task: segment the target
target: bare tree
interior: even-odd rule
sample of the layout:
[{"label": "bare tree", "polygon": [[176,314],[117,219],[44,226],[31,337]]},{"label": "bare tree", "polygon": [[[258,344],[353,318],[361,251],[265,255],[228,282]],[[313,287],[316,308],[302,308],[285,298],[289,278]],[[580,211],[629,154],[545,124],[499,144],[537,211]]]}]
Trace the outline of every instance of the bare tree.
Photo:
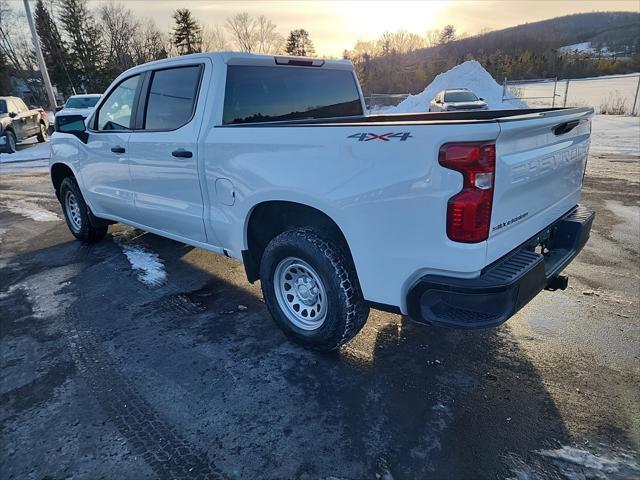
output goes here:
[{"label": "bare tree", "polygon": [[233,15],[227,19],[225,26],[230,33],[235,46],[241,51],[249,52],[254,51],[256,40],[256,25],[255,20],[250,17],[248,13],[244,12]]},{"label": "bare tree", "polygon": [[208,26],[204,27],[202,35],[202,49],[204,52],[213,51],[224,51],[229,49],[229,44],[222,29],[217,25],[212,27]]},{"label": "bare tree", "polygon": [[225,27],[229,32],[235,47],[242,51],[273,54],[283,52],[285,41],[283,36],[276,32],[276,25],[263,15],[256,18],[251,17],[248,13],[242,12],[228,18],[226,22]]},{"label": "bare tree", "polygon": [[168,57],[172,44],[168,35],[158,29],[154,21],[150,19],[147,19],[141,23],[132,40],[132,50],[133,60],[135,64],[140,64]]},{"label": "bare tree", "polygon": [[437,46],[439,43],[440,35],[440,31],[437,29],[427,30],[425,37],[425,47],[428,47],[426,48]]},{"label": "bare tree", "polygon": [[111,75],[114,76],[131,67],[135,64],[133,59],[134,41],[135,36],[141,26],[138,20],[135,19],[132,12],[122,4],[110,1],[99,9],[99,16],[103,29],[108,51],[107,61]]},{"label": "bare tree", "polygon": [[426,43],[424,39],[418,35],[404,30],[400,30],[396,32],[384,32],[378,40],[379,48],[382,54],[398,53],[401,54],[407,53],[425,47]]},{"label": "bare tree", "polygon": [[276,32],[276,25],[263,15],[260,15],[254,22],[256,26],[255,31],[256,40],[255,41],[255,48],[258,53],[273,54],[283,53],[284,47],[284,38],[280,34]]}]

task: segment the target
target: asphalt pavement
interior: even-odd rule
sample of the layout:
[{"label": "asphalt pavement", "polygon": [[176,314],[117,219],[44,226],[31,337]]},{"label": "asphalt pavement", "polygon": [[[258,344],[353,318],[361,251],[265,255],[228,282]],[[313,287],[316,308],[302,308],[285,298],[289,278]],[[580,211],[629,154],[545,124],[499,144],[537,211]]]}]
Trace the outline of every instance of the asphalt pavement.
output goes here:
[{"label": "asphalt pavement", "polygon": [[258,286],[247,284],[241,263],[122,225],[113,225],[107,238],[96,245],[82,245],[69,234],[43,166],[0,170],[0,473],[1,479],[128,479],[167,478],[296,479],[631,479],[640,478],[640,173],[638,157],[591,156],[586,179],[584,203],[598,212],[590,243],[569,268],[570,288],[562,292],[543,292],[501,328],[482,331],[460,331],[418,325],[403,317],[373,310],[366,326],[353,341],[334,354],[315,354],[290,343],[270,319]]}]

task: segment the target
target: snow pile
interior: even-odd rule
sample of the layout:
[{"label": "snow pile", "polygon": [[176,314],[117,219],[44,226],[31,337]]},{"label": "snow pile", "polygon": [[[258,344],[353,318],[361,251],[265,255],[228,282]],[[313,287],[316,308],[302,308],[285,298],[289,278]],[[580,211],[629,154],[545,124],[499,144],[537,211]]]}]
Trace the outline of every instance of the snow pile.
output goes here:
[{"label": "snow pile", "polygon": [[419,94],[411,95],[397,106],[387,109],[384,113],[415,113],[428,111],[430,102],[438,92],[446,89],[467,88],[486,101],[490,109],[528,108],[525,103],[507,92],[508,100],[502,101],[503,89],[483,67],[479,62],[472,60],[463,63],[447,71],[436,76],[434,80]]}]

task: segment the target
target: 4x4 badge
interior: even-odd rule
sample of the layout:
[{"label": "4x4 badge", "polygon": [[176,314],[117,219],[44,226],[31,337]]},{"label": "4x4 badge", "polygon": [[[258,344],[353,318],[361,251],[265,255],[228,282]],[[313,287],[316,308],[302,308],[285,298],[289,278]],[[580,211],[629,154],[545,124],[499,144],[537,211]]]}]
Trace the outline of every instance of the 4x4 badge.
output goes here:
[{"label": "4x4 badge", "polygon": [[394,138],[399,138],[399,141],[405,141],[409,138],[413,138],[410,132],[398,132],[396,133],[392,132],[381,134],[377,134],[368,132],[366,133],[358,133],[350,135],[346,138],[356,138],[360,141],[369,141],[374,140],[389,141]]}]

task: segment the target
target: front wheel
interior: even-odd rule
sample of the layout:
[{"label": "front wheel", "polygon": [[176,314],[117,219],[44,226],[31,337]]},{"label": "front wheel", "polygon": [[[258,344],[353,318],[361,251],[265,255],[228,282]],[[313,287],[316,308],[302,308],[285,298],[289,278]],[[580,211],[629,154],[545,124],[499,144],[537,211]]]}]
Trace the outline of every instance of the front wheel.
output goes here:
[{"label": "front wheel", "polygon": [[91,243],[101,240],[106,234],[108,229],[108,225],[103,225],[95,226],[91,223],[89,210],[83,198],[79,188],[76,182],[73,178],[67,177],[62,182],[60,188],[60,199],[66,222],[69,229],[74,236],[79,240]]},{"label": "front wheel", "polygon": [[261,283],[266,305],[277,324],[290,338],[306,347],[322,351],[330,351],[338,348],[356,335],[364,325],[368,317],[369,308],[362,295],[356,273],[351,260],[346,252],[325,236],[311,229],[301,228],[281,233],[269,243],[262,257],[260,268]]},{"label": "front wheel", "polygon": [[5,140],[5,151],[8,153],[15,153],[16,149],[17,141],[15,133],[11,130],[6,130],[4,134]]}]

